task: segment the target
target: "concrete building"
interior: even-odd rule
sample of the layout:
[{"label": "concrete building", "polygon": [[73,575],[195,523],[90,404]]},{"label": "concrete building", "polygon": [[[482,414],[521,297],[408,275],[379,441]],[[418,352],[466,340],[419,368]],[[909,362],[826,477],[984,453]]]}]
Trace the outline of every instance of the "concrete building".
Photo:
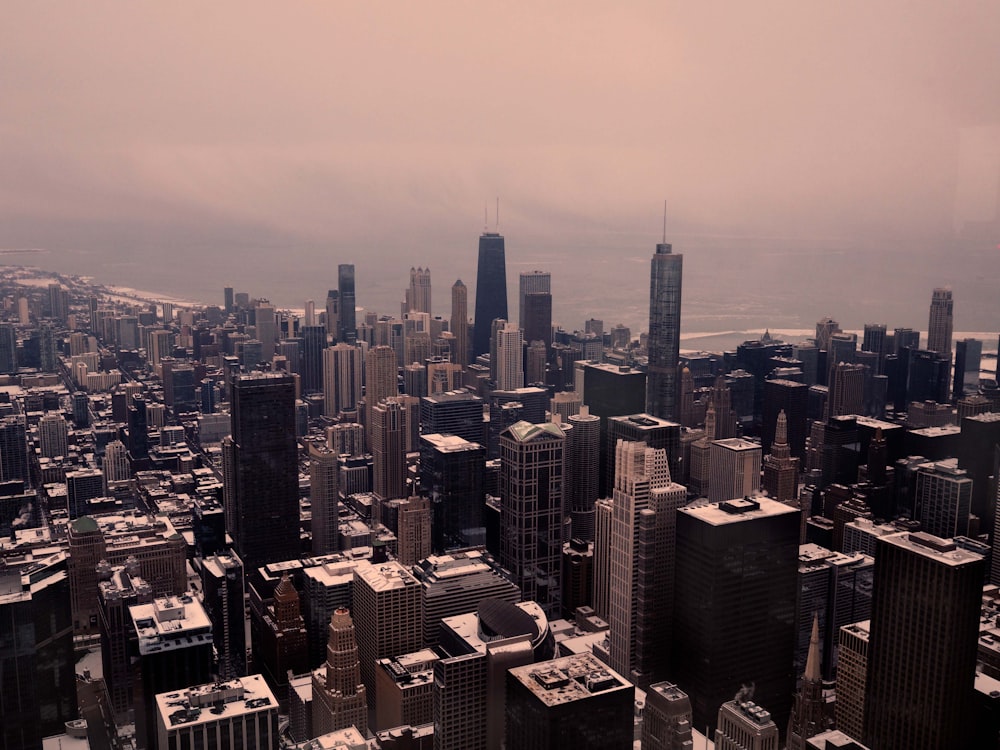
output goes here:
[{"label": "concrete building", "polygon": [[755,495],[760,487],[761,459],[761,445],[741,438],[730,438],[712,442],[710,450],[710,479],[708,497],[710,502],[718,503],[737,498],[742,498]]},{"label": "concrete building", "polygon": [[353,621],[347,609],[340,608],[335,610],[329,622],[326,663],[312,673],[312,738],[352,726],[364,734],[368,725],[368,710],[365,684],[361,683],[359,654]]}]

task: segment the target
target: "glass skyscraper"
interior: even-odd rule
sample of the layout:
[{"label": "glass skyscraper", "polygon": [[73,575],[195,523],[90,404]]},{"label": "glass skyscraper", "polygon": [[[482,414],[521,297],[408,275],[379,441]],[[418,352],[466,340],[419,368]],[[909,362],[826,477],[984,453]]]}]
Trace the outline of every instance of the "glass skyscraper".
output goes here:
[{"label": "glass skyscraper", "polygon": [[648,342],[648,370],[646,412],[661,419],[677,420],[679,416],[678,399],[679,348],[683,255],[672,253],[672,246],[667,243],[658,243],[651,264],[650,301]]},{"label": "glass skyscraper", "polygon": [[506,270],[504,237],[500,234],[487,232],[480,236],[479,245],[473,344],[472,358],[490,351],[490,337],[492,329],[492,321],[496,319],[508,319]]},{"label": "glass skyscraper", "polygon": [[353,343],[356,339],[357,332],[356,317],[355,274],[355,268],[353,264],[340,264],[338,268],[338,288],[340,304],[340,329],[337,336],[339,342]]}]

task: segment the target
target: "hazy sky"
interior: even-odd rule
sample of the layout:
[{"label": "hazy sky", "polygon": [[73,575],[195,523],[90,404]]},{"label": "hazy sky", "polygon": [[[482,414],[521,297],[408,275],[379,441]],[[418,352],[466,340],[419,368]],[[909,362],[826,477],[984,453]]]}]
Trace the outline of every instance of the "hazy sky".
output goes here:
[{"label": "hazy sky", "polygon": [[[336,276],[324,270],[341,261],[389,274],[385,294],[398,299],[410,265],[430,265],[435,272],[435,311],[446,314],[445,281],[474,280],[475,238],[483,225],[483,204],[501,196],[500,229],[507,235],[510,272],[573,255],[583,264],[603,255],[648,256],[659,237],[663,199],[668,203],[668,235],[691,269],[709,274],[742,246],[796,255],[838,245],[865,254],[943,254],[959,299],[980,298],[983,280],[1000,281],[998,237],[958,259],[951,243],[964,222],[997,220],[1000,150],[1000,5],[996,0],[831,2],[480,3],[35,2],[7,2],[0,27],[0,247],[39,247],[92,259],[112,275],[116,264],[131,268],[119,281],[133,284],[170,249],[184,268],[203,264],[191,282],[216,289],[227,281],[265,296],[268,278],[286,285],[269,293],[282,305],[322,295]],[[922,279],[913,291],[925,312],[931,290]],[[700,247],[720,254],[688,262]]]}]

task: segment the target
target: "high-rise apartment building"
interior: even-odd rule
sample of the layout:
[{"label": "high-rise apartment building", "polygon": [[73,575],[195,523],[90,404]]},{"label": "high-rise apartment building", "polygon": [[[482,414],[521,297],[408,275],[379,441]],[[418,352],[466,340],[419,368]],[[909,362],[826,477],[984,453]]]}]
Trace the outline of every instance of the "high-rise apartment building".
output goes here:
[{"label": "high-rise apartment building", "polygon": [[365,400],[369,410],[384,399],[399,395],[396,352],[389,346],[381,345],[370,348],[365,357]]},{"label": "high-rise apartment building", "polygon": [[430,268],[415,268],[411,267],[409,275],[409,286],[406,290],[403,313],[416,312],[431,313],[431,283]]},{"label": "high-rise apartment building", "polygon": [[501,565],[510,572],[513,582],[520,587],[523,597],[537,602],[549,617],[558,617],[561,606],[560,592],[562,539],[565,433],[552,422],[537,424],[519,421],[500,434],[501,462],[500,485],[501,507]]},{"label": "high-rise apartment building", "polygon": [[934,288],[932,295],[929,316],[927,349],[946,356],[950,363],[952,350],[953,316],[953,305],[952,292],[950,288]]},{"label": "high-rise apartment building", "polygon": [[480,237],[479,242],[473,342],[471,356],[475,358],[490,351],[490,338],[492,331],[492,321],[496,319],[508,319],[507,290],[504,237],[497,233],[484,232]]},{"label": "high-rise apartment building", "polygon": [[41,456],[48,458],[65,457],[68,453],[68,425],[61,413],[47,413],[38,420],[38,441]]},{"label": "high-rise apartment building", "polygon": [[581,406],[579,413],[568,416],[563,422],[571,427],[566,434],[564,489],[564,505],[572,520],[572,537],[591,542],[594,537],[594,505],[599,496],[600,418],[589,413],[588,407]]},{"label": "high-rise apartment building", "polygon": [[520,273],[519,280],[519,291],[518,324],[522,329],[526,329],[526,294],[547,294],[551,296],[551,272],[535,270]]},{"label": "high-rise apartment building", "polygon": [[323,350],[323,370],[324,412],[327,416],[336,417],[342,412],[356,409],[358,401],[362,398],[363,388],[362,351],[360,347],[351,344],[340,343]]},{"label": "high-rise apartment building", "polygon": [[656,417],[676,421],[679,417],[679,356],[683,255],[672,253],[672,246],[666,242],[657,244],[651,265],[650,299],[648,345],[648,375],[646,405],[645,411]]},{"label": "high-rise apartment building", "polygon": [[598,513],[610,513],[610,518],[599,526],[602,532],[595,541],[595,557],[603,558],[609,575],[607,620],[610,626],[607,649],[609,666],[644,688],[664,672],[669,649],[673,603],[676,512],[686,501],[686,488],[672,481],[666,451],[648,447],[644,443],[620,441],[616,444],[614,492],[611,502],[603,501]]},{"label": "high-rise apartment building", "polygon": [[233,382],[231,404],[232,435],[230,471],[224,478],[234,505],[232,514],[227,510],[227,519],[233,523],[230,529],[239,555],[248,570],[255,570],[263,564],[297,558],[300,550],[298,487],[298,452],[295,430],[295,382],[293,376],[277,373],[236,376]]},{"label": "high-rise apartment building", "polygon": [[512,390],[524,387],[523,350],[523,331],[508,322],[503,328],[497,331],[496,352],[496,388],[500,390]]},{"label": "high-rise apartment building", "polygon": [[955,543],[923,532],[905,533],[880,537],[876,547],[870,641],[865,698],[863,742],[873,747],[888,750],[919,747],[928,749],[970,747],[971,711],[976,670],[978,635],[985,561],[982,556],[957,547]]},{"label": "high-rise apartment building", "polygon": [[677,513],[674,624],[672,671],[678,685],[690,696],[695,727],[715,726],[720,705],[745,686],[755,685],[754,700],[769,707],[778,725],[787,722],[795,681],[791,666],[795,643],[794,616],[797,592],[799,521],[797,510],[766,497],[681,508]]},{"label": "high-rise apartment building", "polygon": [[450,330],[455,338],[452,353],[452,361],[464,367],[469,363],[469,351],[468,294],[467,288],[459,278],[452,287],[452,303],[450,325]]}]

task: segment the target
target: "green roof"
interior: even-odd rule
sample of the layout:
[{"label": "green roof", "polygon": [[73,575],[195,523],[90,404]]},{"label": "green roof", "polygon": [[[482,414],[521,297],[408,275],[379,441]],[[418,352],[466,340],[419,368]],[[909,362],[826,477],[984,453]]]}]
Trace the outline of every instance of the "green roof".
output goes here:
[{"label": "green roof", "polygon": [[77,533],[92,533],[98,531],[99,529],[97,522],[92,518],[88,516],[82,516],[71,522],[72,530]]}]

